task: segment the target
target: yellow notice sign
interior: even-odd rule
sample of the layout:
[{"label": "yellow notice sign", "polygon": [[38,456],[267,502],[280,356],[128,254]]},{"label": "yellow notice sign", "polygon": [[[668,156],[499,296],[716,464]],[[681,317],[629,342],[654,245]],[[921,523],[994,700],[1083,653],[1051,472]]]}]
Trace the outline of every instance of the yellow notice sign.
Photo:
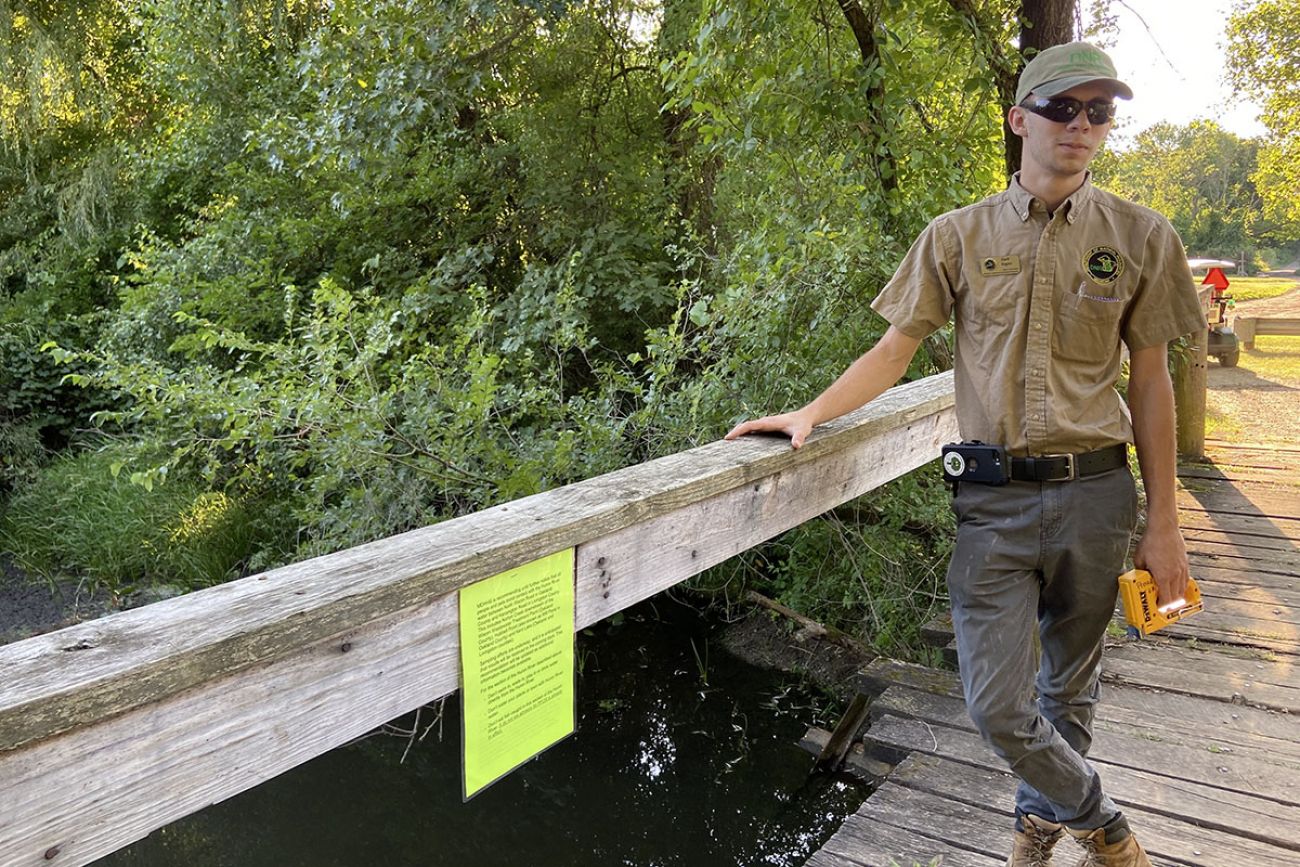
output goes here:
[{"label": "yellow notice sign", "polygon": [[463,678],[463,796],[468,798],[575,730],[574,668],[574,549],[568,549],[463,588],[459,594],[460,643]]}]

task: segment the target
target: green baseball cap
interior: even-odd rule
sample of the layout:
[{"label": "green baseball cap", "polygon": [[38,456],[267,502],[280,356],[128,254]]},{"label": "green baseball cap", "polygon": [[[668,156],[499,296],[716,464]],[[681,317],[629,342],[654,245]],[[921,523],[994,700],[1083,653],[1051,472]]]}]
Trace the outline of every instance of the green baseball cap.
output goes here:
[{"label": "green baseball cap", "polygon": [[1016,94],[1016,104],[1021,103],[1031,92],[1044,97],[1051,97],[1083,84],[1100,81],[1107,83],[1114,89],[1116,95],[1125,99],[1132,99],[1133,95],[1129,87],[1117,79],[1114,64],[1104,51],[1086,42],[1072,42],[1043,49],[1026,66],[1020,76]]}]

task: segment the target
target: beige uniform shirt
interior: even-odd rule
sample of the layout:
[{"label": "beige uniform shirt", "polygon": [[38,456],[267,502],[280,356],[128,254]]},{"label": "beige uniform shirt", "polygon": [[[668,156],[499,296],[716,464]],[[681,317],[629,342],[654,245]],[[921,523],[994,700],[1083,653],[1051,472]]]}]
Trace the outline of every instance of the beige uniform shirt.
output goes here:
[{"label": "beige uniform shirt", "polygon": [[1078,453],[1133,440],[1130,413],[1114,386],[1121,374],[1121,340],[1131,351],[1163,343],[1207,326],[1179,237],[1163,216],[1092,186],[1089,180],[1049,217],[1044,205],[1021,187],[1017,176],[1006,191],[936,218],[917,240],[872,307],[894,326],[911,337],[923,338],[955,317],[956,408],[962,438],[1003,445],[1015,456]]}]

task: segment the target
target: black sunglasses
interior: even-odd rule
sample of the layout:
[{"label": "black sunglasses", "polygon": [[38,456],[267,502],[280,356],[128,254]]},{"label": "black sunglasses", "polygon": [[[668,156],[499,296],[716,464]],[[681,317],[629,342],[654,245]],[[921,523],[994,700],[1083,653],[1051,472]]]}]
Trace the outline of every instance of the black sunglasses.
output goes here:
[{"label": "black sunglasses", "polygon": [[1105,125],[1115,118],[1116,104],[1109,100],[1100,98],[1091,100],[1085,103],[1077,99],[1066,97],[1030,97],[1020,103],[1021,107],[1051,121],[1059,123],[1070,123],[1081,111],[1085,111],[1089,123],[1096,125]]}]

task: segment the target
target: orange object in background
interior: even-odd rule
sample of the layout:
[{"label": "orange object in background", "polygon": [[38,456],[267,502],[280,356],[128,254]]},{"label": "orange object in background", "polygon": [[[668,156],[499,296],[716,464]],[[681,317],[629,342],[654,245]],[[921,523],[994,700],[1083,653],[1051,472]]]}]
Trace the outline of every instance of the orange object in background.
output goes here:
[{"label": "orange object in background", "polygon": [[1119,576],[1119,587],[1127,622],[1142,634],[1147,635],[1202,610],[1203,606],[1200,591],[1194,579],[1189,578],[1184,597],[1162,605],[1158,605],[1158,589],[1149,571],[1134,569]]}]

